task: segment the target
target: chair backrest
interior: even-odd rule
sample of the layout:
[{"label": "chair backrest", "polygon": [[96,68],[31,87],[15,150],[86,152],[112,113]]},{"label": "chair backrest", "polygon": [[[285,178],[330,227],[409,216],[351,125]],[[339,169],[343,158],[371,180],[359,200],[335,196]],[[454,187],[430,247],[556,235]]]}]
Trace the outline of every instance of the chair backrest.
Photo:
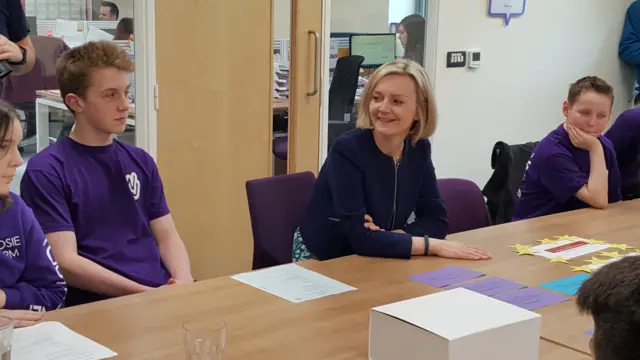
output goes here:
[{"label": "chair backrest", "polygon": [[247,181],[246,188],[253,235],[254,250],[253,255],[253,270],[288,263],[292,261],[293,236],[301,220],[312,193],[315,176],[312,172],[304,172]]},{"label": "chair backrest", "polygon": [[356,55],[340,57],[337,61],[329,91],[329,120],[334,121],[344,121],[345,114],[349,113],[354,104],[356,92],[358,84],[358,79],[361,65],[364,60],[363,56]]},{"label": "chair backrest", "polygon": [[489,218],[483,194],[477,185],[471,181],[463,179],[438,179],[438,185],[439,189],[444,199],[444,203],[448,213],[449,229],[448,234],[450,234],[482,228],[490,225]]},{"label": "chair backrest", "polygon": [[14,104],[35,102],[37,90],[57,90],[59,87],[57,82],[56,69],[56,63],[59,57],[70,49],[62,39],[58,38],[42,36],[30,36],[35,50],[36,58],[33,70],[28,73],[20,75],[16,75],[12,74],[5,78],[3,82],[2,99]]},{"label": "chair backrest", "polygon": [[522,144],[510,145],[503,142],[497,142],[494,146],[491,157],[491,166],[494,171],[490,178],[482,190],[484,195],[487,199],[491,220],[494,225],[510,222],[515,209],[515,204],[517,200],[517,192],[524,175],[526,169],[526,165],[534,149],[538,142],[531,142]]}]

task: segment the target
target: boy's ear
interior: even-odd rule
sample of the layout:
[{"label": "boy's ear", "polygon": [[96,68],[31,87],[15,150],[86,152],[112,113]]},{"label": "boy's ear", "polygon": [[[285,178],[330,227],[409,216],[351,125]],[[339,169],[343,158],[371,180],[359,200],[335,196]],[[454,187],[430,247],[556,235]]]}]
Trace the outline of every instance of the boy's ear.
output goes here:
[{"label": "boy's ear", "polygon": [[64,103],[75,113],[79,113],[83,112],[84,105],[84,101],[78,96],[75,94],[70,93],[65,96]]},{"label": "boy's ear", "polygon": [[589,342],[589,347],[592,359],[595,360],[596,360],[595,355],[593,343],[593,338],[592,336]]},{"label": "boy's ear", "polygon": [[566,117],[568,117],[568,114],[570,106],[569,102],[566,99],[563,103],[562,108],[563,115]]}]

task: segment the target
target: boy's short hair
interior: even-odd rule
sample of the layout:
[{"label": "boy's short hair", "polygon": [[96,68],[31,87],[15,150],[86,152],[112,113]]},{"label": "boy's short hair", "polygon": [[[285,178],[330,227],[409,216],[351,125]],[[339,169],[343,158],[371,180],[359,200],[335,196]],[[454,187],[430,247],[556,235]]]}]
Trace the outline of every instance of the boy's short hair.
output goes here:
[{"label": "boy's short hair", "polygon": [[90,85],[90,76],[93,70],[107,68],[113,68],[130,73],[134,71],[134,63],[128,54],[114,42],[108,41],[100,41],[96,42],[89,42],[81,46],[72,49],[63,55],[57,62],[57,79],[63,101],[68,94],[74,94],[82,98],[86,96],[86,91]]},{"label": "boy's short hair", "polygon": [[640,256],[628,256],[602,267],[583,283],[579,291],[577,299],[577,305],[581,312],[592,315],[595,323],[595,330],[593,340],[593,353],[595,360],[640,360],[640,298]]},{"label": "boy's short hair", "polygon": [[593,91],[599,94],[604,95],[610,98],[613,106],[614,96],[613,87],[604,80],[596,76],[588,76],[581,78],[571,84],[568,93],[567,100],[570,105],[573,105],[582,94],[586,91]]},{"label": "boy's short hair", "polygon": [[110,15],[115,17],[117,20],[119,17],[119,9],[117,5],[113,2],[109,1],[103,1],[101,4],[102,7],[109,7],[110,9]]}]

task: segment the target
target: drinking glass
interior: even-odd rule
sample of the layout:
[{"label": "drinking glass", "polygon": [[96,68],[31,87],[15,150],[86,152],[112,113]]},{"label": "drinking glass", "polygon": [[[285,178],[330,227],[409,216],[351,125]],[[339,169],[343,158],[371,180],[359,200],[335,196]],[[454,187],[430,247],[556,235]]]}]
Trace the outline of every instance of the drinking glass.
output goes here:
[{"label": "drinking glass", "polygon": [[225,347],[226,337],[226,332],[227,324],[222,320],[207,321],[203,320],[199,321],[186,322],[182,326],[183,341],[188,360],[222,360]]},{"label": "drinking glass", "polygon": [[13,330],[14,326],[13,319],[8,317],[0,316],[0,360],[11,360],[11,348],[13,337]]}]

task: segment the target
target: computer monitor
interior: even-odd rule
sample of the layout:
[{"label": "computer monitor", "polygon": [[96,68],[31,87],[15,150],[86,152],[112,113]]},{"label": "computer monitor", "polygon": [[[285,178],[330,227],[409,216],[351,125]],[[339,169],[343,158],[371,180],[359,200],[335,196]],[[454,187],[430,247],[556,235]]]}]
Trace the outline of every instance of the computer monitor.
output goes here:
[{"label": "computer monitor", "polygon": [[362,68],[373,68],[378,67],[395,59],[396,38],[395,34],[386,33],[384,34],[372,34],[350,35],[350,55],[360,55],[365,58],[362,64]]}]

